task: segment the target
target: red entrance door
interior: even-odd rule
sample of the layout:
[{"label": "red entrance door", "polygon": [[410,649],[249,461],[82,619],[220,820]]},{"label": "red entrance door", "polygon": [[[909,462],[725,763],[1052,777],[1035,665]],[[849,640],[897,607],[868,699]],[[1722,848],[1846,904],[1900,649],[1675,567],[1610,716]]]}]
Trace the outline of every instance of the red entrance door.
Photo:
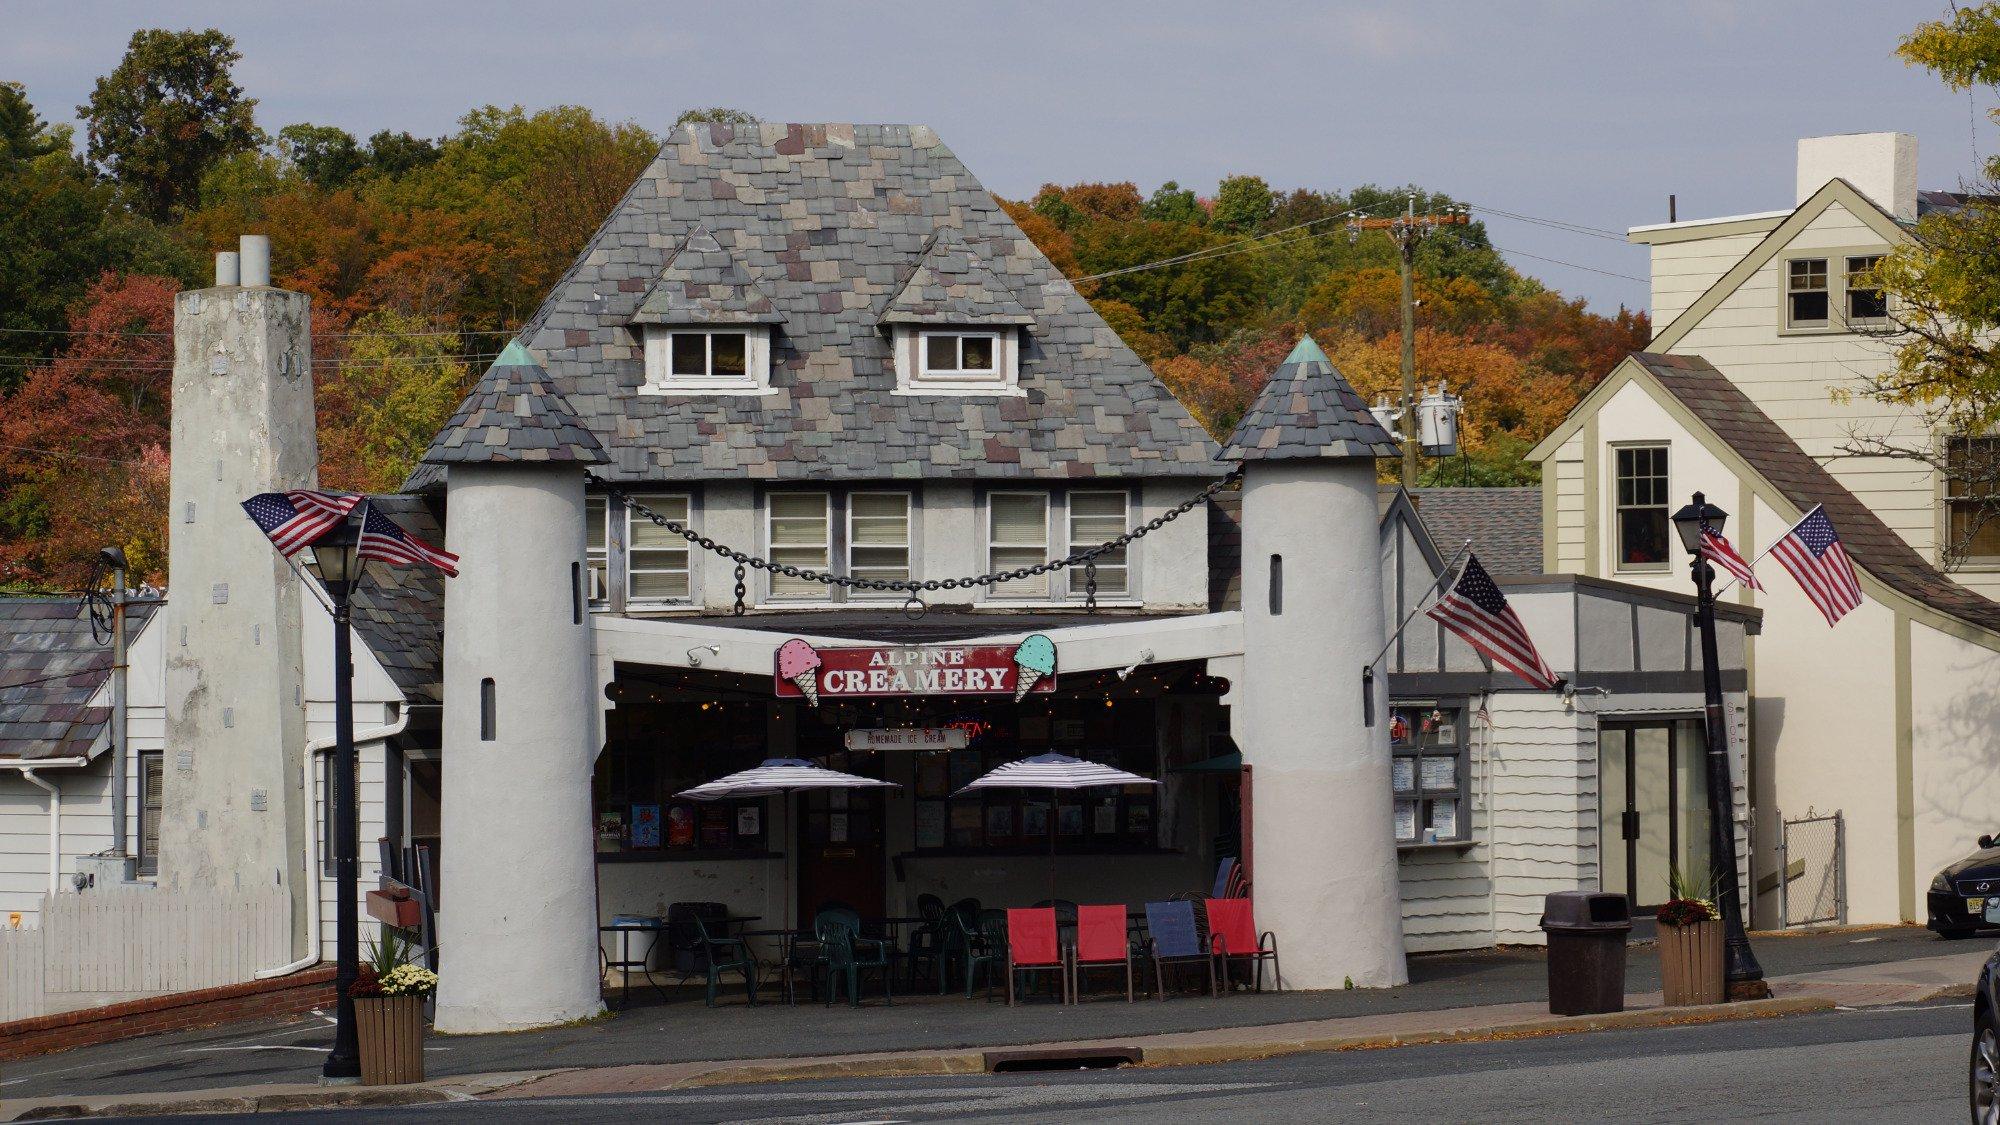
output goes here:
[{"label": "red entrance door", "polygon": [[[882,917],[886,907],[886,865],[884,831],[884,791],[879,789],[807,791],[799,796],[802,836],[798,862],[798,920],[807,927],[818,910],[829,902],[844,904],[866,917]],[[879,755],[857,756],[831,754],[825,764],[832,769],[867,775],[879,771]]]}]

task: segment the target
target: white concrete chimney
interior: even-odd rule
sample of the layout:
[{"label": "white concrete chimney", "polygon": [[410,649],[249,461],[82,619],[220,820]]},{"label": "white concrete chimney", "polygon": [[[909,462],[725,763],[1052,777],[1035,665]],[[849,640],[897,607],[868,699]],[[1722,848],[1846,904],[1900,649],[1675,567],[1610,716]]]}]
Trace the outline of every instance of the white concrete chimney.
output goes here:
[{"label": "white concrete chimney", "polygon": [[1917,139],[1911,134],[1896,132],[1876,132],[1801,138],[1797,145],[1796,202],[1803,203],[1832,179],[1841,178],[1898,219],[1914,221],[1917,214]]},{"label": "white concrete chimney", "polygon": [[239,240],[240,266],[240,284],[246,287],[266,287],[270,286],[270,242],[268,236],[256,235],[242,235]]},{"label": "white concrete chimney", "polygon": [[232,251],[217,252],[216,259],[215,282],[217,287],[228,287],[240,285],[239,253]]}]

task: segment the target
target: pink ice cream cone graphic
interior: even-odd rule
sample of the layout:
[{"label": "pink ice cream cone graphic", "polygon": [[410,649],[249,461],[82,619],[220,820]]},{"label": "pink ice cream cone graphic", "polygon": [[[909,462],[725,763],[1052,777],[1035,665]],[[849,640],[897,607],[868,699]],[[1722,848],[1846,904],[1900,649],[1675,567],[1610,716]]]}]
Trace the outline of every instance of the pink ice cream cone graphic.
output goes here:
[{"label": "pink ice cream cone graphic", "polygon": [[1056,661],[1056,650],[1053,642],[1044,635],[1037,634],[1026,637],[1017,648],[1013,658],[1018,669],[1015,699],[1018,703],[1046,676],[1053,674]]},{"label": "pink ice cream cone graphic", "polygon": [[777,671],[781,678],[794,684],[814,708],[819,705],[818,676],[823,661],[815,649],[803,639],[794,638],[785,642],[777,652]]}]

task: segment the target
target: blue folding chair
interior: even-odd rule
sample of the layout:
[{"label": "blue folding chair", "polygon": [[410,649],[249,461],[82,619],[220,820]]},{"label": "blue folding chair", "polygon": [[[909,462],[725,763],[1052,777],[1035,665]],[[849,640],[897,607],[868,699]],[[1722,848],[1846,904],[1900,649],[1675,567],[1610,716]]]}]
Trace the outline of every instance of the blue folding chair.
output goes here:
[{"label": "blue folding chair", "polygon": [[1154,965],[1158,999],[1165,1000],[1164,966],[1199,962],[1206,967],[1210,996],[1218,995],[1213,958],[1205,948],[1198,930],[1194,903],[1188,901],[1148,902],[1145,906],[1147,925],[1146,949]]}]

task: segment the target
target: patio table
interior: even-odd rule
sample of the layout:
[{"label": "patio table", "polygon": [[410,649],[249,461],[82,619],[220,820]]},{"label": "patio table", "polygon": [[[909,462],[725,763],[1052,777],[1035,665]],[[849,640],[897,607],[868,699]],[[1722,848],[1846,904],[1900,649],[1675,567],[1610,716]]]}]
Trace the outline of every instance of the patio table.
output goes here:
[{"label": "patio table", "polygon": [[600,934],[613,933],[618,935],[619,959],[615,961],[604,955],[606,984],[608,991],[609,971],[616,968],[626,975],[626,986],[623,990],[626,1007],[630,1002],[629,974],[636,967],[664,1002],[668,997],[663,987],[655,978],[650,967],[651,955],[634,960],[630,952],[630,941],[632,933],[653,933],[656,948],[665,936],[667,927],[664,921],[643,923],[621,923],[599,924]]}]

